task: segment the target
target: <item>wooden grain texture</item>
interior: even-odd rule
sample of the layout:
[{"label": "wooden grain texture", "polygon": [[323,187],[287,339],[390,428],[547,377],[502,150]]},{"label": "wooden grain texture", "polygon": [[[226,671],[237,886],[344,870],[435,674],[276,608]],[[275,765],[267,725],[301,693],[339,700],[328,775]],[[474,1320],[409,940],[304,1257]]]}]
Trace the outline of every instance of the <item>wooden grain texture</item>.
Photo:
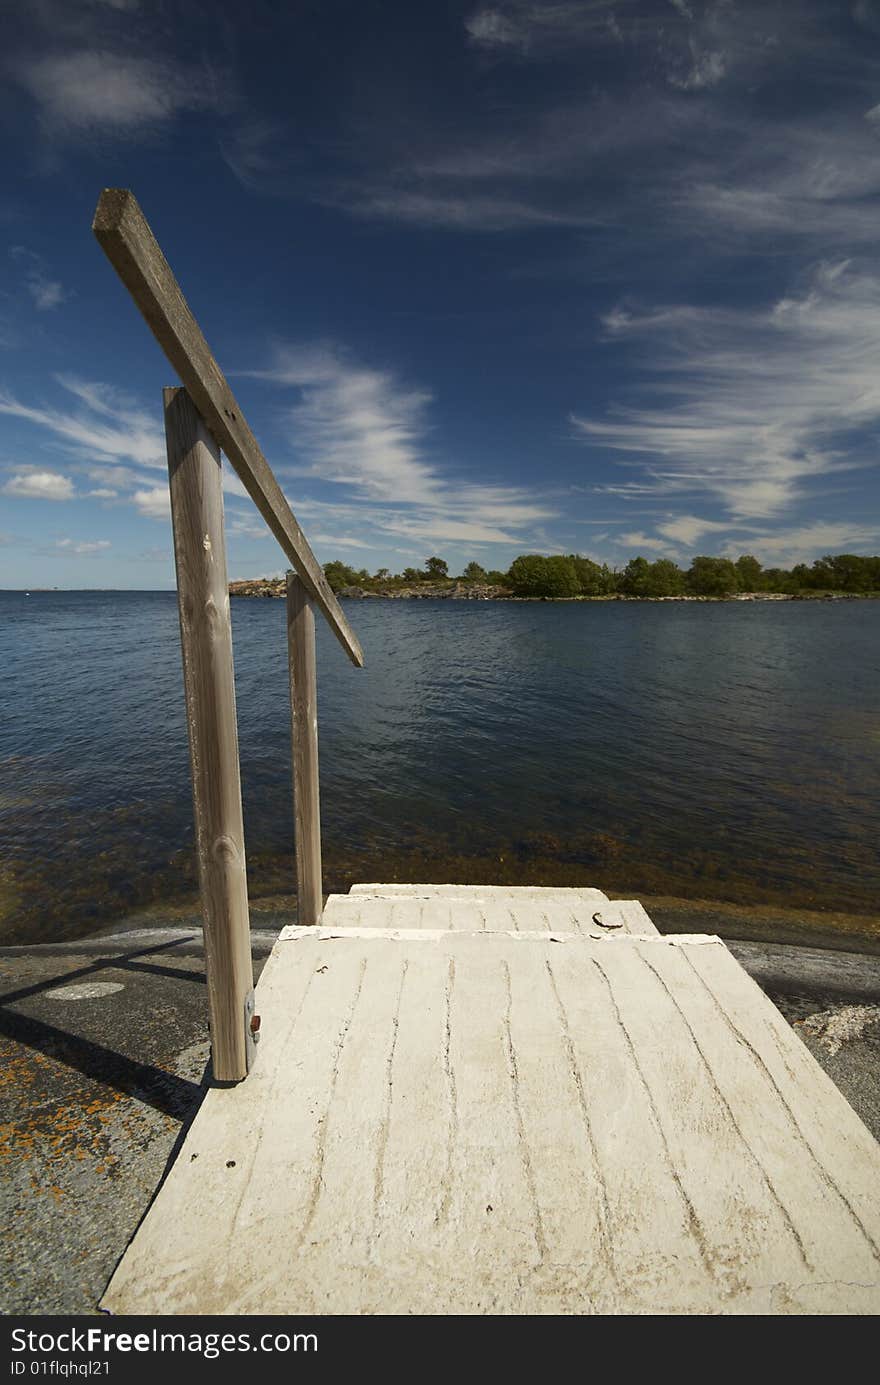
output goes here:
[{"label": "wooden grain texture", "polygon": [[296,860],[299,924],[316,925],[322,913],[322,885],[317,710],[315,623],[308,591],[296,574],[288,572],[287,577],[287,625],[291,715]]},{"label": "wooden grain texture", "polygon": [[203,916],[214,1077],[221,1081],[235,1081],[247,1076],[243,1003],[253,984],[238,747],[231,628],[225,546],[220,457],[216,446],[185,389],[164,390],[165,418],[184,678],[191,761],[196,838]]},{"label": "wooden grain texture", "polygon": [[354,664],[363,666],[362,650],[236,401],[133,194],[128,189],[105,189],[100,197],[93,222],[94,233],[147,322],[164,353],[180,377],[213,436],[227,457],[274,535]]}]

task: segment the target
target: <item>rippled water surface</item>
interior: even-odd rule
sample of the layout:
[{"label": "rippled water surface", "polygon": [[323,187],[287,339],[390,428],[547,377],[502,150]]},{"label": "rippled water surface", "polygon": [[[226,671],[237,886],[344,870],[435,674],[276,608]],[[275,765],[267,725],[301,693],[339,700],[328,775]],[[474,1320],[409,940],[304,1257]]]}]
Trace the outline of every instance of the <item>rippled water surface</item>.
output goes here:
[{"label": "rippled water surface", "polygon": [[[625,891],[875,913],[880,890],[876,839],[880,760],[880,602],[687,604],[376,602],[348,604],[368,665],[356,671],[319,620],[321,783],[327,888],[346,888],[352,878],[594,883]],[[165,593],[0,593],[0,823],[0,923],[5,940],[71,936],[146,904],[187,897],[193,889],[191,804],[175,596]],[[240,739],[250,880],[254,895],[288,894],[292,887],[292,818],[284,609],[279,601],[233,602]]]}]

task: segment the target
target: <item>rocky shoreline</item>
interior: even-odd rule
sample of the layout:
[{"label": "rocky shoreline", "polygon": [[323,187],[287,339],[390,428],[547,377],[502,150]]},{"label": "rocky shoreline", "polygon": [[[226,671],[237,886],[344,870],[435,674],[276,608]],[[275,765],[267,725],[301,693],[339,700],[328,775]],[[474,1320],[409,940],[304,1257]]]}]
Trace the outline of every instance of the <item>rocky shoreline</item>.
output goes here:
[{"label": "rocky shoreline", "polygon": [[[427,581],[423,583],[400,586],[390,584],[368,589],[358,586],[347,586],[336,592],[337,597],[348,599],[449,599],[467,600],[516,599],[509,588],[480,583],[468,583],[461,581],[447,581],[435,582]],[[230,596],[239,597],[277,598],[285,596],[285,579],[256,579],[229,582]]]},{"label": "rocky shoreline", "polygon": [[[336,593],[339,598],[357,600],[492,600],[526,602],[554,601],[575,602],[638,602],[667,603],[825,601],[877,599],[875,593],[825,592],[777,593],[771,592],[739,593],[726,596],[688,595],[645,597],[617,593],[595,596],[581,596],[557,598],[516,596],[510,588],[486,583],[469,583],[459,579],[403,585],[385,584],[372,588],[353,586],[344,587]],[[286,586],[284,578],[239,579],[229,583],[229,597],[275,599],[284,597]]]}]

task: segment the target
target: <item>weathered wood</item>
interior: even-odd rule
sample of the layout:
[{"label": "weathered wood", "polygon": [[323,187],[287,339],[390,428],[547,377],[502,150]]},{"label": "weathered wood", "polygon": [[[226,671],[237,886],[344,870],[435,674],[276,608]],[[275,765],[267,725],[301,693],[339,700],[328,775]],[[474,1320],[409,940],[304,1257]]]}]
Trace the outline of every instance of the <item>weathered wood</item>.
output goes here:
[{"label": "weathered wood", "polygon": [[224,530],[220,456],[217,447],[185,389],[164,390],[165,421],[197,849],[202,904],[214,1076],[221,1081],[241,1080],[247,1074],[244,1005],[253,983],[239,763],[231,628]]},{"label": "weathered wood", "polygon": [[322,884],[317,720],[316,652],[314,615],[306,588],[296,574],[288,572],[287,577],[287,621],[293,763],[295,833],[299,923],[308,925],[317,924],[322,913]]},{"label": "weathered wood", "polygon": [[180,377],[217,444],[221,447],[268,525],[353,663],[363,666],[362,650],[236,401],[133,194],[128,189],[105,189],[99,200],[92,227],[96,237],[142,313],[164,353]]}]

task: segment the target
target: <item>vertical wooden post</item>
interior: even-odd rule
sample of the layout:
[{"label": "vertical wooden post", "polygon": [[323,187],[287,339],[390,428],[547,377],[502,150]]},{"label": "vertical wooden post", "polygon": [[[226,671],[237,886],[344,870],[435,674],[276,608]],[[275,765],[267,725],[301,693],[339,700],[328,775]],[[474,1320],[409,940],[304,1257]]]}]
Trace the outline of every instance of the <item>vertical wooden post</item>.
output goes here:
[{"label": "vertical wooden post", "polygon": [[214,1078],[234,1082],[247,1076],[245,1005],[253,986],[229,600],[219,450],[185,389],[164,389],[165,423],[197,848],[203,917]]},{"label": "vertical wooden post", "polygon": [[314,925],[319,921],[323,909],[318,761],[316,657],[314,612],[306,588],[295,573],[287,571],[287,620],[293,762],[295,835],[298,905],[298,922],[302,925]]}]

